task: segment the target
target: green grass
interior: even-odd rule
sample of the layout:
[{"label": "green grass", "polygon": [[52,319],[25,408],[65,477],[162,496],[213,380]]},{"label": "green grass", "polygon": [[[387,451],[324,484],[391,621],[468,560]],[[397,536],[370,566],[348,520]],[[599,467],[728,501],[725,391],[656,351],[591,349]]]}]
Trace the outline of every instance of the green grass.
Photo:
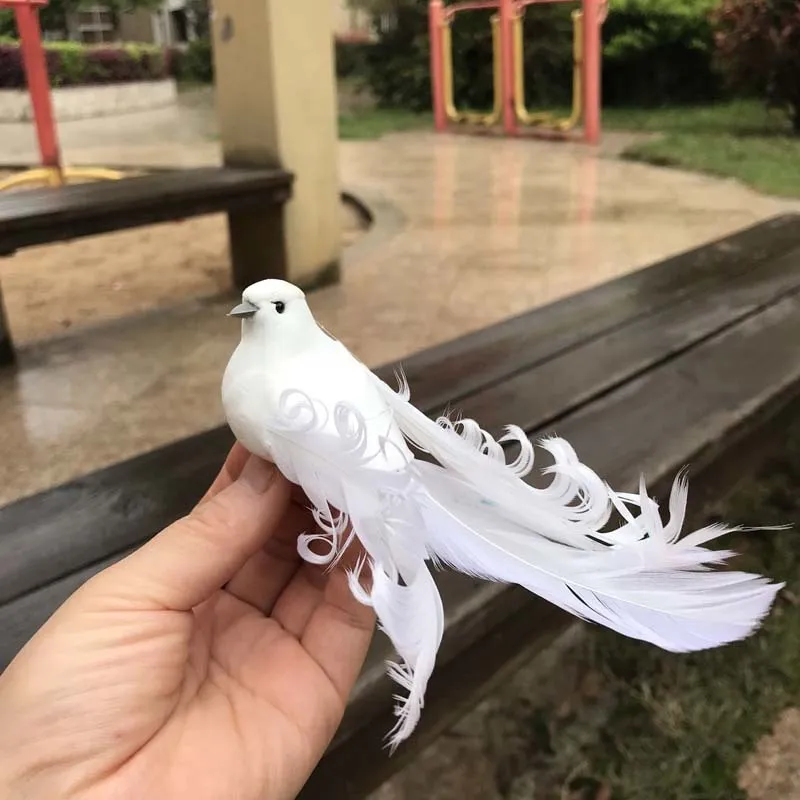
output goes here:
[{"label": "green grass", "polygon": [[607,108],[603,110],[603,122],[606,128],[655,133],[674,133],[704,135],[724,135],[768,137],[785,136],[791,133],[790,127],[782,113],[768,111],[760,102],[740,100],[731,102],[699,107],[684,106],[648,109]]},{"label": "green grass", "polygon": [[660,134],[632,145],[622,154],[625,158],[662,166],[676,167],[736,179],[764,193],[788,197],[800,197],[800,137],[793,136],[787,120],[782,114],[766,111],[760,103],[740,101],[732,103],[696,108],[673,108],[649,110],[608,109],[603,113],[606,129]]},{"label": "green grass", "polygon": [[339,135],[342,140],[354,140],[377,139],[387,133],[428,128],[432,128],[432,114],[419,114],[397,109],[366,109],[339,115]]},{"label": "green grass", "polygon": [[[800,704],[800,617],[796,606],[800,592],[800,552],[796,532],[788,531],[748,534],[727,543],[742,553],[738,566],[788,582],[761,630],[744,642],[699,654],[673,655],[602,630],[594,631],[578,656],[582,668],[603,688],[588,701],[583,701],[565,721],[551,709],[545,770],[554,786],[570,786],[570,798],[612,797],[616,800],[735,800],[745,796],[737,787],[737,772],[761,736],[770,731],[782,709]],[[798,424],[784,456],[774,461],[758,480],[736,493],[736,498],[717,510],[726,521],[767,524],[783,523],[800,524],[800,428]]]},{"label": "green grass", "polygon": [[751,137],[743,138],[729,135],[709,136],[686,134],[668,134],[654,141],[634,144],[623,153],[624,158],[661,166],[676,167],[723,177],[734,178],[765,194],[793,198],[800,197],[800,139]]}]

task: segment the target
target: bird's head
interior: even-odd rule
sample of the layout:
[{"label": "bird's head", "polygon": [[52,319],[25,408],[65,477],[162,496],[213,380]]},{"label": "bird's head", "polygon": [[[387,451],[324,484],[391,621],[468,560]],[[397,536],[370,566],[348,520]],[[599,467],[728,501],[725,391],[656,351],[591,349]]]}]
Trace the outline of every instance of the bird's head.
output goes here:
[{"label": "bird's head", "polygon": [[242,302],[229,312],[229,316],[240,318],[242,322],[242,337],[251,336],[264,337],[270,340],[302,345],[307,337],[316,335],[319,329],[306,302],[304,293],[293,284],[277,279],[268,279],[253,284],[245,289],[242,296]]}]

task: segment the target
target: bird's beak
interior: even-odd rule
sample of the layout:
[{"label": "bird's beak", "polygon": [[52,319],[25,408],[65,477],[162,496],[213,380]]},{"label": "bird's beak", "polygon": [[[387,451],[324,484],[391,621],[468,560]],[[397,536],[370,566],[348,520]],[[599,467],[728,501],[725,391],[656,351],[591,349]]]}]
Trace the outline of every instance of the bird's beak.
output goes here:
[{"label": "bird's beak", "polygon": [[258,310],[257,306],[247,301],[244,301],[232,309],[227,316],[243,318],[248,318],[253,316]]}]

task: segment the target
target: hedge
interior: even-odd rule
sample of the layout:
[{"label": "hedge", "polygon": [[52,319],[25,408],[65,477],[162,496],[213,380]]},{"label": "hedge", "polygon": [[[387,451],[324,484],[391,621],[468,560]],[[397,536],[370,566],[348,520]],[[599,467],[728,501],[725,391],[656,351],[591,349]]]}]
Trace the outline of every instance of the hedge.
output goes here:
[{"label": "hedge", "polygon": [[[69,86],[159,79],[170,75],[178,80],[199,83],[213,83],[214,71],[211,44],[208,39],[197,39],[184,48],[172,48],[166,52],[161,48],[143,45],[127,45],[91,47],[71,42],[47,43],[46,48],[47,65],[53,86]],[[360,41],[336,40],[336,73],[339,78],[354,76],[362,77],[366,74],[371,43]],[[0,88],[24,88],[25,84],[21,55],[15,40],[0,37]]]},{"label": "hedge", "polygon": [[[185,50],[174,50],[172,57],[172,71],[176,78],[180,80],[203,83],[212,83],[214,74],[211,44],[208,39],[198,39],[189,44]],[[336,73],[338,78],[346,78],[355,76],[362,77],[367,73],[368,55],[373,46],[370,41],[337,39],[335,43],[335,53]]]},{"label": "hedge", "polygon": [[720,99],[723,94],[723,82],[714,65],[714,32],[712,13],[720,0],[611,0],[611,9],[603,28],[603,84],[604,102],[609,105],[639,105],[699,103]]},{"label": "hedge", "polygon": [[335,43],[335,58],[336,74],[338,78],[363,77],[366,72],[369,54],[373,46],[373,42],[357,40],[337,39]]},{"label": "hedge", "polygon": [[[51,83],[54,87],[107,84],[164,79],[171,74],[169,54],[162,48],[143,45],[89,46],[70,42],[54,42],[45,44],[46,61]],[[4,40],[0,44],[0,89],[23,89],[26,85],[21,53],[18,45]]]}]

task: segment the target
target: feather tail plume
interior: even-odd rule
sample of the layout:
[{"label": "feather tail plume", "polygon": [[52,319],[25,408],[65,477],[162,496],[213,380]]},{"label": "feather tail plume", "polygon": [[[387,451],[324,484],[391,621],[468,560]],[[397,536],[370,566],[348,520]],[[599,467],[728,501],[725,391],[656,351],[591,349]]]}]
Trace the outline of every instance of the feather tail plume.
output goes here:
[{"label": "feather tail plume", "polygon": [[[393,409],[398,426],[412,443],[433,455],[443,467],[419,462],[415,465],[423,491],[419,500],[431,560],[477,577],[521,585],[575,615],[671,651],[682,652],[710,648],[746,637],[759,625],[781,587],[758,575],[711,569],[733,555],[701,546],[735,529],[712,525],[681,538],[688,489],[684,473],[677,476],[669,501],[669,519],[665,524],[643,481],[638,494],[617,494],[579,460],[568,442],[557,438],[542,443],[556,462],[548,469],[554,480],[546,489],[534,489],[519,479],[533,467],[532,446],[521,429],[509,428],[506,437],[520,444],[520,457],[508,464],[498,443],[472,421],[430,420],[408,402],[408,385],[402,382],[399,394],[382,384],[384,395]],[[617,528],[605,529],[613,509],[623,521]]]},{"label": "feather tail plume", "polygon": [[[723,561],[730,553],[703,549],[690,541],[668,542],[665,533],[667,527],[654,523],[644,538],[640,529],[636,540],[608,546],[601,551],[567,547],[534,535],[531,530],[510,523],[492,507],[485,506],[479,493],[433,464],[418,465],[427,491],[421,502],[431,556],[440,563],[481,578],[518,584],[582,619],[608,627],[622,634],[647,641],[675,653],[704,649],[745,638],[759,625],[782,585],[772,584],[760,576],[739,572],[711,570],[709,566]],[[677,483],[673,491],[673,506],[684,505],[686,484]],[[705,530],[704,536],[719,536],[728,529]]]},{"label": "feather tail plume", "polygon": [[[555,437],[543,440],[542,447],[550,453],[554,463],[542,471],[553,478],[546,488],[534,488],[520,480],[533,470],[535,462],[534,448],[521,428],[507,425],[506,434],[497,441],[473,420],[463,419],[454,422],[443,416],[434,422],[409,402],[407,385],[404,381],[398,394],[376,377],[377,383],[394,414],[395,421],[407,439],[419,449],[432,455],[441,465],[468,482],[480,484],[483,499],[501,508],[506,516],[519,524],[535,526],[538,535],[575,547],[576,536],[588,529],[598,531],[607,523],[613,510],[606,484],[590,469],[579,460],[574,450],[566,440]],[[508,464],[502,443],[514,443],[520,448],[519,456]],[[589,548],[593,544],[588,541],[583,545]]]},{"label": "feather tail plume", "polygon": [[389,735],[389,746],[392,751],[411,734],[420,719],[428,681],[433,671],[437,653],[444,630],[444,614],[439,591],[427,566],[422,562],[411,579],[402,584],[378,565],[373,566],[373,584],[371,602],[379,620],[380,628],[388,635],[400,657],[400,663],[388,661],[388,675],[407,692],[406,696],[395,694],[397,720]]}]

